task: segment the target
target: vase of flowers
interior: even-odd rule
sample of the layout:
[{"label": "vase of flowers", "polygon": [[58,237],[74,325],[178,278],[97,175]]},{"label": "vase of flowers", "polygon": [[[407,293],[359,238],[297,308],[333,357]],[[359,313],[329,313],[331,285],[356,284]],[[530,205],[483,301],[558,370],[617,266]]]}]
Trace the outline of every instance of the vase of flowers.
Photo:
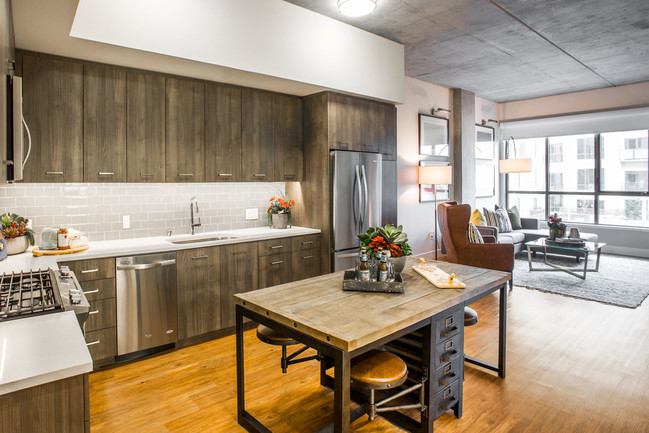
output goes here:
[{"label": "vase of flowers", "polygon": [[557,216],[557,213],[553,213],[555,214],[549,216],[547,224],[548,224],[550,232],[550,239],[555,240],[558,238],[564,237],[566,228],[566,224],[562,222],[562,219]]},{"label": "vase of flowers", "polygon": [[34,233],[31,228],[27,227],[29,220],[14,213],[5,213],[1,218],[2,233],[5,240],[7,253],[9,255],[19,254],[27,250],[30,245],[34,245]]},{"label": "vase of flowers", "polygon": [[270,204],[267,211],[269,227],[277,229],[285,229],[292,226],[291,221],[291,212],[295,204],[293,200],[286,197],[278,196],[274,196],[269,199]]},{"label": "vase of flowers", "polygon": [[358,234],[357,236],[361,242],[360,248],[366,247],[369,258],[377,259],[379,248],[387,252],[389,261],[393,264],[395,272],[402,272],[405,266],[406,257],[411,255],[411,249],[407,242],[407,234],[403,233],[403,226],[400,225],[396,227],[389,224],[383,227],[371,227],[364,233]]}]

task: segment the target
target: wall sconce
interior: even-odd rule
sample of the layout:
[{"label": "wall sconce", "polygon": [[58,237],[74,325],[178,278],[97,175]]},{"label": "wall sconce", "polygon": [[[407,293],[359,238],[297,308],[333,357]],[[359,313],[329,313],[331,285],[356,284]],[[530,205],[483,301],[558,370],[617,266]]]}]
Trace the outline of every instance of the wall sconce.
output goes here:
[{"label": "wall sconce", "polygon": [[[499,161],[499,171],[501,174],[514,173],[531,172],[531,158],[516,158],[516,154],[515,141],[511,135],[505,142],[505,158]],[[510,139],[512,141],[512,145],[514,149],[514,159],[508,159],[508,155],[509,143]]]},{"label": "wall sconce", "polygon": [[431,114],[433,115],[437,115],[435,114],[442,112],[448,113],[449,117],[451,113],[451,111],[450,109],[442,108],[434,108],[431,110]]}]

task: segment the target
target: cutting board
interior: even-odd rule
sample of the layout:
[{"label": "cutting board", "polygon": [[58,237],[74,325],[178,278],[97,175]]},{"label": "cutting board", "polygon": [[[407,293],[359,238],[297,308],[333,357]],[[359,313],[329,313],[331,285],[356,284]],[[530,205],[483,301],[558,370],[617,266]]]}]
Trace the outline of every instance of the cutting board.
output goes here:
[{"label": "cutting board", "polygon": [[38,248],[40,247],[35,247],[32,251],[33,255],[37,257],[45,255],[49,256],[58,255],[71,254],[81,252],[89,249],[89,245],[81,246],[64,250],[42,250]]},{"label": "cutting board", "polygon": [[442,289],[451,288],[464,288],[467,286],[456,277],[453,281],[453,285],[449,284],[449,274],[434,266],[428,265],[418,265],[412,267],[413,270],[422,276],[434,285],[439,288],[444,288]]}]

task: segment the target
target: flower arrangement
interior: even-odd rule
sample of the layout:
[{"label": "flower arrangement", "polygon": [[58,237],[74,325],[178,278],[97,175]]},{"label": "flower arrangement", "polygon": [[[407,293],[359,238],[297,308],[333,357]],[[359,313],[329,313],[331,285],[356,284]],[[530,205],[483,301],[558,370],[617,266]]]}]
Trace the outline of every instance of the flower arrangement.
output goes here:
[{"label": "flower arrangement", "polygon": [[407,256],[412,254],[411,249],[407,242],[407,234],[402,232],[403,226],[400,225],[396,227],[389,224],[383,227],[371,227],[364,233],[358,234],[357,236],[361,242],[361,248],[366,247],[369,257],[376,257],[380,247],[389,252],[390,257],[400,257]]},{"label": "flower arrangement", "polygon": [[2,231],[5,239],[11,239],[23,236],[27,237],[30,245],[34,245],[34,231],[30,228],[27,227],[29,220],[14,213],[10,214],[6,212],[1,218]]},{"label": "flower arrangement", "polygon": [[557,216],[557,212],[552,215],[548,216],[548,220],[547,224],[550,229],[550,238],[553,240],[559,237],[563,237],[565,233],[566,228],[566,224],[562,222],[562,219]]},{"label": "flower arrangement", "polygon": [[290,213],[295,204],[293,200],[286,197],[276,196],[269,198],[270,205],[268,208],[267,213],[271,214],[274,213],[278,214],[285,213]]}]

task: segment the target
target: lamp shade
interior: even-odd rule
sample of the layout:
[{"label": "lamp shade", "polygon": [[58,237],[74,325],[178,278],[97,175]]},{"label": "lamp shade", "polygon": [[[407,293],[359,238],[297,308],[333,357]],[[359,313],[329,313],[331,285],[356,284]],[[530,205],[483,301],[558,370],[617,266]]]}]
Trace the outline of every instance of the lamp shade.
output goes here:
[{"label": "lamp shade", "polygon": [[510,173],[516,173],[531,172],[531,158],[518,158],[516,159],[505,159],[499,161],[499,171],[501,174]]},{"label": "lamp shade", "polygon": [[437,185],[452,184],[452,166],[443,166],[418,166],[418,184],[431,185]]}]

